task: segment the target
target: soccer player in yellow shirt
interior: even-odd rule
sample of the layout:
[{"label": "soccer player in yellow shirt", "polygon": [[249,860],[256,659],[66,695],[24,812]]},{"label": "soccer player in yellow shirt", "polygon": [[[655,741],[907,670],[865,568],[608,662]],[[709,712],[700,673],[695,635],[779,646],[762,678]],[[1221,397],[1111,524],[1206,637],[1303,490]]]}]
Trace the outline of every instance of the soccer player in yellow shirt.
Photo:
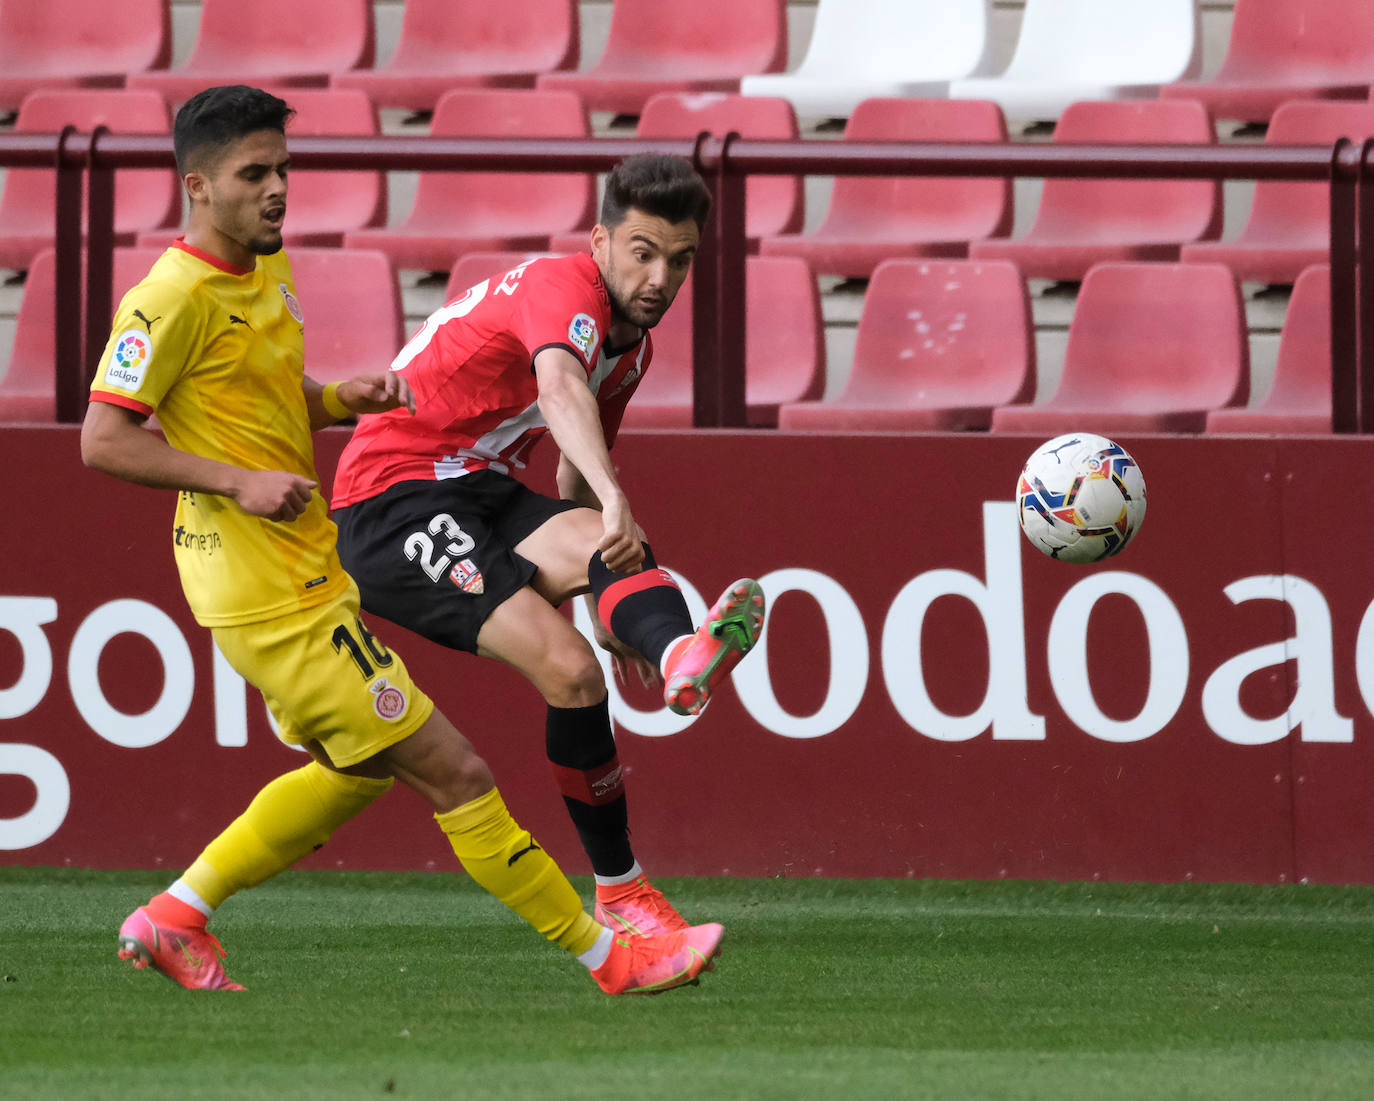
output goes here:
[{"label": "soccer player in yellow shirt", "polygon": [[[380,372],[321,387],[304,374],[304,322],[281,241],[287,194],[286,102],[255,88],[221,85],[198,93],[179,110],[173,130],[177,164],[191,207],[187,231],[122,300],[96,379],[82,433],[82,456],[87,465],[140,485],[180,491],[172,533],[174,554],[189,606],[236,670],[261,691],[286,741],[308,749],[313,762],[271,782],[171,887],[134,911],[119,930],[119,955],[138,968],[152,967],[186,987],[240,990],[223,972],[223,950],[205,924],[216,906],[236,890],[262,881],[322,844],[332,831],[400,780],[428,800],[459,861],[474,879],[552,941],[578,957],[606,993],[651,993],[692,981],[714,964],[723,930],[715,923],[652,937],[617,936],[593,919],[556,863],[509,815],[484,759],[412,681],[401,659],[371,634],[359,615],[359,591],[336,557],[336,530],[318,488],[310,433],[348,416],[414,406],[414,396],[396,372]],[[141,425],[154,412],[166,440]]]}]

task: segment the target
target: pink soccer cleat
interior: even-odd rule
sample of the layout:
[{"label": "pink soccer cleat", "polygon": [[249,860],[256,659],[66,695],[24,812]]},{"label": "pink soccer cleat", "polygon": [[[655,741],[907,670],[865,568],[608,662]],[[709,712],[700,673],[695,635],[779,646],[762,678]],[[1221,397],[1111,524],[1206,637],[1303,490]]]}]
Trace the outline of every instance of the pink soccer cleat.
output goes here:
[{"label": "pink soccer cleat", "polygon": [[648,936],[688,929],[690,925],[676,910],[666,898],[641,875],[630,883],[610,886],[598,885],[596,889],[597,900],[593,915],[597,921],[617,932],[622,932],[637,936]]},{"label": "pink soccer cleat", "polygon": [[679,715],[696,715],[704,708],[712,692],[756,643],[763,627],[765,606],[764,596],[757,581],[748,578],[737,581],[728,587],[693,635],[676,643],[665,663],[665,701],[670,709]]},{"label": "pink soccer cleat", "polygon": [[242,991],[246,988],[229,980],[220,961],[227,955],[216,937],[206,930],[158,925],[143,907],[138,907],[120,927],[118,958],[131,961],[135,969],[152,968],[185,988]]},{"label": "pink soccer cleat", "polygon": [[615,936],[607,960],[591,974],[605,993],[614,995],[629,994],[656,994],[682,985],[698,983],[701,972],[712,970],[719,952],[724,929],[719,924],[711,923],[653,936]]}]

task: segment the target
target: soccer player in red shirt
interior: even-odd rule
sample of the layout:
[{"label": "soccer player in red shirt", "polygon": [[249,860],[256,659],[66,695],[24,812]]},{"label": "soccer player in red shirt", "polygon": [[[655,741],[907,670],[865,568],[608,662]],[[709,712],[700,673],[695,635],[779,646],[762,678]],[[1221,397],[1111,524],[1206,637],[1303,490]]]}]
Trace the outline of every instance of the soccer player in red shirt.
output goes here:
[{"label": "soccer player in red shirt", "polygon": [[[592,646],[556,608],[570,596],[589,593],[598,643],[610,651],[622,676],[631,664],[646,684],[663,683],[666,704],[679,714],[695,714],[760,635],[765,602],[758,583],[747,578],[730,585],[700,627],[694,627],[677,584],[654,560],[609,458],[625,406],[652,360],[651,330],[667,311],[689,272],[711,201],[708,189],[683,158],[648,153],[627,158],[610,173],[589,254],[539,258],[476,285],[431,315],[391,363],[416,396],[417,413],[385,413],[362,420],[339,462],[333,501],[343,564],[359,582],[364,608],[452,648],[498,659],[520,670],[547,700],[546,753],[597,879],[597,919],[643,934],[685,928],[687,923],[646,879],[629,843],[624,785],[609,716],[607,688]],[[514,476],[546,433],[559,447],[558,499],[533,492]]]}]

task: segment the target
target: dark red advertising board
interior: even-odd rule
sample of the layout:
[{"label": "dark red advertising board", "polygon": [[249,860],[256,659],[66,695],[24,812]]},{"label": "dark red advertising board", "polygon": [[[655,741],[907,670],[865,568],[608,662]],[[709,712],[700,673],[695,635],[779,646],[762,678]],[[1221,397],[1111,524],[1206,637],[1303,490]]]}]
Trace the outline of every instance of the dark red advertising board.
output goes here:
[{"label": "dark red advertising board", "polygon": [[[682,874],[1373,882],[1374,590],[1364,551],[1374,540],[1374,520],[1351,479],[1374,454],[1370,439],[1122,438],[1146,473],[1149,506],[1140,536],[1121,556],[1087,567],[1046,559],[1020,536],[1011,494],[1034,438],[973,435],[850,436],[686,432],[626,433],[615,451],[622,479],[661,562],[677,573],[697,613],[738,575],[760,576],[772,602],[764,644],[699,719],[678,720],[640,690],[612,690],[637,852],[651,873]],[[225,666],[186,609],[171,560],[171,495],[125,485],[81,466],[75,429],[0,427],[0,458],[9,474],[0,537],[0,850],[8,863],[181,869],[269,778],[303,760],[275,740],[260,700]],[[486,756],[511,807],[573,873],[587,870],[543,756],[543,701],[516,673],[374,621],[378,633]],[[453,857],[421,801],[397,790],[341,831],[307,866],[450,868]],[[321,471],[330,470],[344,436],[338,429],[320,436]],[[548,486],[551,456],[543,455],[531,481]]]}]

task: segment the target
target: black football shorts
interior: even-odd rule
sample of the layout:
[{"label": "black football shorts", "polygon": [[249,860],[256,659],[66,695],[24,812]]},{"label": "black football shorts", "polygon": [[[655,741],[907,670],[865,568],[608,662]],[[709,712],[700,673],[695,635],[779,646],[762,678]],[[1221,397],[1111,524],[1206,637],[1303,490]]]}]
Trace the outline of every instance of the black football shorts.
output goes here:
[{"label": "black football shorts", "polygon": [[393,486],[377,496],[334,511],[341,562],[358,584],[363,609],[450,648],[476,652],[478,633],[492,610],[533,579],[537,566],[514,552],[513,547],[551,518],[578,505],[536,493],[514,478],[485,469],[456,478],[436,481],[406,481]]}]

